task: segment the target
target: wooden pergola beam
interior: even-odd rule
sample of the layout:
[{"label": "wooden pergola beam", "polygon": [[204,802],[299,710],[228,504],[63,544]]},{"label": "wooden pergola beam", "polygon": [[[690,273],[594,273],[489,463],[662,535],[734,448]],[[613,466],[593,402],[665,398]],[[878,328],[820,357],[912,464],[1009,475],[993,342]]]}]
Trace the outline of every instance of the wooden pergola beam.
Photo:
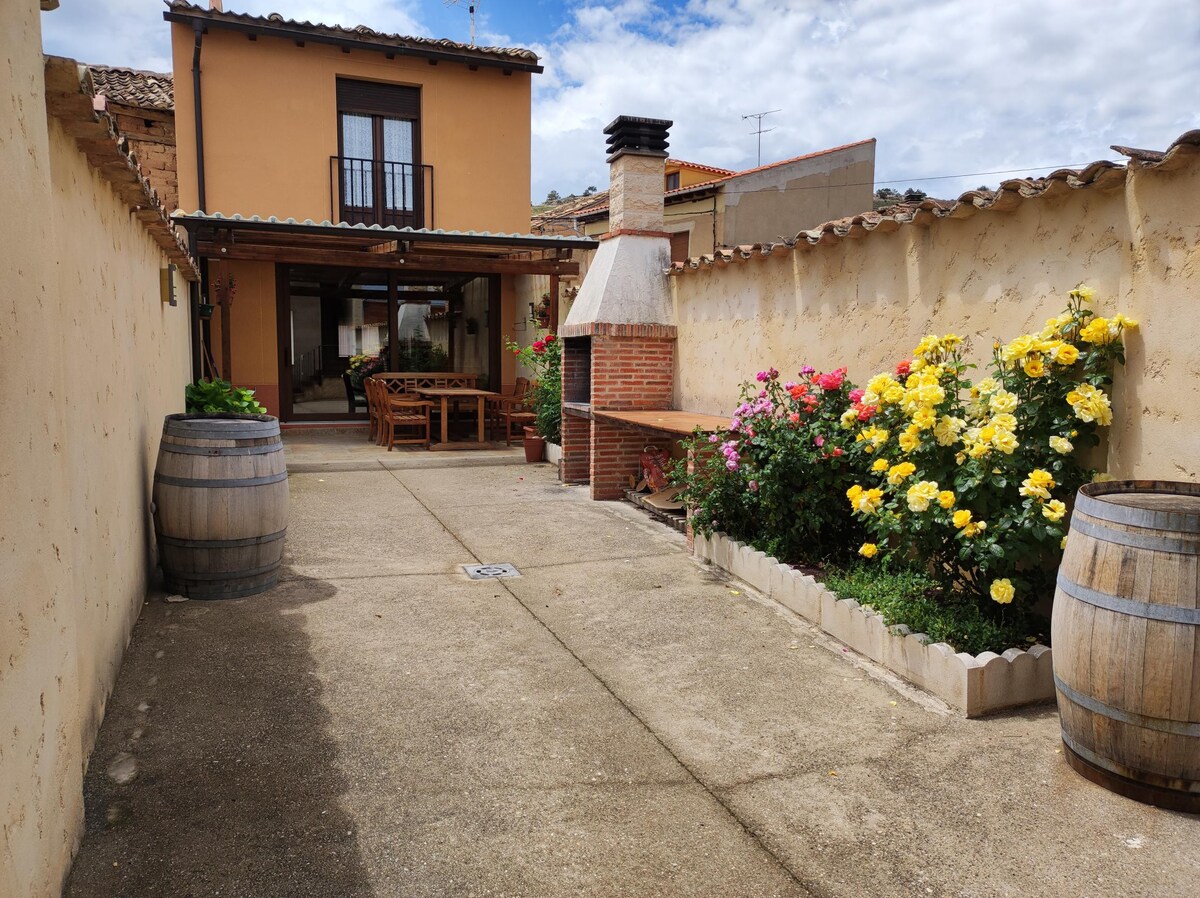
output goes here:
[{"label": "wooden pergola beam", "polygon": [[304,246],[290,246],[202,241],[197,248],[200,256],[215,259],[257,261],[305,265],[327,265],[351,268],[365,268],[431,272],[456,272],[476,274],[517,274],[578,275],[579,263],[556,259],[509,259],[484,256],[458,256],[378,253],[359,250],[337,250]]}]

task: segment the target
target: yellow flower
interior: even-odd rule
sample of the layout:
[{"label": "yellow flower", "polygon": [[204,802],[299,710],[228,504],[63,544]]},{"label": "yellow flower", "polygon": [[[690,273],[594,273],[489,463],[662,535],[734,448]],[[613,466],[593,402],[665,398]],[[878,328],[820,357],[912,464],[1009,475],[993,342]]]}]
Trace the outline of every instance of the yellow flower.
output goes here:
[{"label": "yellow flower", "polygon": [[1066,511],[1066,505],[1060,500],[1055,499],[1049,501],[1043,506],[1042,511],[1043,516],[1048,520],[1052,522],[1057,522],[1062,519]]},{"label": "yellow flower", "polygon": [[1012,602],[1015,594],[1015,590],[1011,582],[1008,578],[1002,578],[992,582],[990,589],[990,595],[993,600],[1001,604],[1007,604]]},{"label": "yellow flower", "polygon": [[1069,366],[1074,364],[1078,359],[1079,355],[1079,351],[1073,344],[1067,343],[1061,343],[1050,350],[1049,354],[1052,361],[1057,364],[1064,366]]},{"label": "yellow flower", "polygon": [[1050,436],[1049,443],[1051,449],[1061,454],[1065,455],[1070,454],[1073,450],[1073,444],[1068,440],[1060,436]]},{"label": "yellow flower", "polygon": [[937,500],[940,506],[944,509],[950,509],[955,503],[956,499],[955,495],[952,491],[946,490],[938,493]]},{"label": "yellow flower", "polygon": [[884,373],[876,375],[869,380],[866,387],[866,392],[881,397],[890,386],[897,383],[891,375]]},{"label": "yellow flower", "polygon": [[934,427],[934,435],[939,445],[944,446],[949,446],[955,443],[966,422],[959,418],[947,415],[943,415]]},{"label": "yellow flower", "polygon": [[972,538],[985,530],[987,526],[986,522],[980,521],[978,522],[969,522],[963,529],[964,535],[968,538]]},{"label": "yellow flower", "polygon": [[860,546],[858,553],[868,559],[876,556],[878,552],[878,546],[873,543],[865,543]]},{"label": "yellow flower", "polygon": [[1067,535],[1064,535],[1060,542],[1060,550],[1065,550],[1067,541]]},{"label": "yellow flower", "polygon": [[886,388],[881,397],[882,404],[898,404],[904,397],[904,389],[898,382],[894,382]]},{"label": "yellow flower", "polygon": [[1014,412],[1018,405],[1018,397],[1014,394],[1005,390],[1001,389],[992,395],[989,401],[988,406],[992,412],[997,414]]},{"label": "yellow flower", "polygon": [[856,442],[865,442],[868,444],[865,448],[866,452],[871,453],[881,446],[887,441],[889,434],[887,430],[872,426],[861,431],[856,438]]},{"label": "yellow flower", "polygon": [[889,463],[887,459],[878,457],[872,465],[872,471],[877,472],[882,472],[889,469]]},{"label": "yellow flower", "polygon": [[1000,384],[994,379],[989,377],[982,380],[973,388],[973,393],[976,389],[980,394],[987,395],[995,392],[1000,389]]},{"label": "yellow flower", "polygon": [[1082,383],[1067,394],[1066,400],[1073,410],[1077,418],[1086,422],[1094,421],[1103,426],[1111,424],[1112,418],[1110,401],[1104,393],[1091,384]]},{"label": "yellow flower", "polygon": [[922,430],[932,429],[936,422],[936,415],[932,408],[927,406],[923,406],[916,411],[912,417],[913,425]]},{"label": "yellow flower", "polygon": [[1019,491],[1021,495],[1042,501],[1050,499],[1050,491],[1056,484],[1050,472],[1040,469],[1034,469],[1022,483]]},{"label": "yellow flower", "polygon": [[874,514],[882,504],[883,496],[882,490],[875,488],[861,491],[855,500],[853,500],[854,509],[859,512],[866,514]]},{"label": "yellow flower", "polygon": [[999,430],[992,441],[992,445],[1001,452],[1007,455],[1011,455],[1019,446],[1019,442],[1011,431],[1003,430]]},{"label": "yellow flower", "polygon": [[1113,342],[1119,336],[1120,326],[1110,327],[1109,319],[1099,316],[1095,316],[1080,330],[1079,337],[1086,342],[1101,345]]},{"label": "yellow flower", "polygon": [[903,432],[898,438],[898,443],[901,449],[906,453],[910,453],[920,446],[919,430],[911,427]]},{"label": "yellow flower", "polygon": [[888,472],[887,479],[888,483],[893,486],[898,485],[914,473],[916,469],[915,465],[909,462],[902,462],[891,467]]},{"label": "yellow flower", "polygon": [[1015,431],[1018,426],[1018,422],[1015,416],[1010,413],[1003,413],[995,415],[990,422],[994,427],[1002,430]]},{"label": "yellow flower", "polygon": [[923,357],[933,352],[938,348],[939,340],[937,336],[932,334],[923,337],[913,351],[914,357]]},{"label": "yellow flower", "polygon": [[1112,319],[1116,324],[1125,329],[1132,329],[1137,327],[1139,323],[1137,320],[1127,317],[1119,313]]},{"label": "yellow flower", "polygon": [[864,491],[863,486],[854,483],[846,492],[846,496],[853,508],[857,506],[857,501]]},{"label": "yellow flower", "polygon": [[853,427],[857,421],[857,412],[851,408],[842,413],[840,420],[841,427],[845,429],[849,429]]},{"label": "yellow flower", "polygon": [[971,523],[972,517],[971,511],[964,509],[960,509],[953,514],[952,521],[953,525],[959,529],[963,529]]},{"label": "yellow flower", "polygon": [[961,336],[951,333],[943,336],[939,341],[939,349],[946,353],[951,352],[964,342]]},{"label": "yellow flower", "polygon": [[907,502],[910,509],[915,512],[923,512],[928,510],[931,502],[938,497],[939,487],[935,481],[922,481],[909,488],[906,495]]},{"label": "yellow flower", "polygon": [[1030,356],[1025,359],[1022,368],[1026,375],[1032,378],[1037,378],[1042,377],[1045,373],[1045,367],[1041,358],[1036,356]]},{"label": "yellow flower", "polygon": [[1024,358],[1033,349],[1034,343],[1034,336],[1027,334],[1017,337],[1005,346],[1001,353],[1001,359],[1005,362],[1013,362]]},{"label": "yellow flower", "polygon": [[1071,291],[1071,295],[1084,302],[1090,302],[1094,295],[1094,290],[1088,286],[1080,283],[1075,289]]},{"label": "yellow flower", "polygon": [[1099,472],[1092,477],[1092,482],[1097,483],[1111,482],[1114,478],[1111,474],[1104,472]]}]

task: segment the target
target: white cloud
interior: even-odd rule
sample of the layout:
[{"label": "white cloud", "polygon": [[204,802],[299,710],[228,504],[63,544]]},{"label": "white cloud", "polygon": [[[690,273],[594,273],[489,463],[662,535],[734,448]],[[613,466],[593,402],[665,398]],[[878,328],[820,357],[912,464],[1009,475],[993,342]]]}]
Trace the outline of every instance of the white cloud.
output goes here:
[{"label": "white cloud", "polygon": [[[479,43],[530,46],[541,55],[547,71],[533,80],[533,193],[538,199],[552,188],[567,193],[607,182],[602,126],[620,113],[672,118],[672,154],[732,169],[755,165],[755,140],[744,114],[780,108],[764,120],[763,161],[770,161],[876,136],[878,180],[917,184],[920,177],[1080,163],[1111,156],[1111,143],[1160,148],[1200,122],[1195,84],[1200,83],[1200,4],[1165,0],[1010,0],[1004,3],[952,0],[897,3],[892,0],[606,0],[579,0],[554,34],[503,34],[491,26],[498,1],[481,6]],[[65,0],[60,10],[43,15],[46,51],[88,61],[164,70],[170,67],[168,35],[157,0]],[[228,0],[228,8],[260,15],[278,9],[289,17],[426,36],[443,0]],[[1003,175],[972,174],[961,179],[919,182],[932,195],[951,196],[982,183],[996,184]]]},{"label": "white cloud", "polygon": [[[545,50],[547,74],[534,84],[534,196],[553,188],[566,193],[604,180],[602,125],[620,113],[673,118],[672,154],[733,169],[755,165],[755,139],[743,114],[781,108],[764,120],[763,162],[876,136],[878,179],[889,180],[1016,168],[1086,162],[1113,156],[1111,142],[1162,148],[1183,131],[1200,124],[1194,86],[1199,76],[1200,8],[1167,0],[1114,0],[1103,5],[1059,0],[1016,0],[998,5],[962,0],[926,0],[916,5],[877,0],[779,3],[768,0],[694,0],[672,30],[660,35],[631,20],[626,9],[610,14],[595,4],[583,7]],[[948,196],[1006,176],[973,174],[960,180],[920,182],[930,194]]]}]

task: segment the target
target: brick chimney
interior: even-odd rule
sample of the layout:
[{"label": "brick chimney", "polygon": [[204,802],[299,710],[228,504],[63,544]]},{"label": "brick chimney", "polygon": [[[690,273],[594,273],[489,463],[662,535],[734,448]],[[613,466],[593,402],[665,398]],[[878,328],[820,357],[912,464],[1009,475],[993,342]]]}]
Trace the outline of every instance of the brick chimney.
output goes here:
[{"label": "brick chimney", "polygon": [[676,330],[666,271],[670,264],[669,235],[664,232],[664,189],[669,121],[621,115],[605,128],[610,169],[609,232],[603,237],[559,335],[563,340],[563,458],[559,474],[565,482],[589,482],[593,499],[621,499],[629,476],[638,471],[638,458],[647,438],[602,413],[669,409],[672,402]]}]

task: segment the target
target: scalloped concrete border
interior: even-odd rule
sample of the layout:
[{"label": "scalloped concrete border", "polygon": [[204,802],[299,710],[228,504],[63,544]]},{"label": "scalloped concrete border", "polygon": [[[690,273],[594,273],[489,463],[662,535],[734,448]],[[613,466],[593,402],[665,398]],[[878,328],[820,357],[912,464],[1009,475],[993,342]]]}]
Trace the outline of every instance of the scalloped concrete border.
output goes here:
[{"label": "scalloped concrete border", "polygon": [[557,466],[561,465],[562,453],[561,445],[549,442],[545,443],[545,460]]},{"label": "scalloped concrete border", "polygon": [[887,626],[871,606],[861,606],[854,600],[839,598],[813,578],[723,534],[715,533],[711,538],[695,535],[694,556],[716,565],[805,618],[836,639],[963,712],[966,717],[976,717],[1016,706],[1051,701],[1054,697],[1051,648],[1038,644],[1027,650],[1009,649],[1000,655],[988,651],[977,656],[956,652],[946,643],[930,643],[926,634],[913,633],[904,625]]}]

